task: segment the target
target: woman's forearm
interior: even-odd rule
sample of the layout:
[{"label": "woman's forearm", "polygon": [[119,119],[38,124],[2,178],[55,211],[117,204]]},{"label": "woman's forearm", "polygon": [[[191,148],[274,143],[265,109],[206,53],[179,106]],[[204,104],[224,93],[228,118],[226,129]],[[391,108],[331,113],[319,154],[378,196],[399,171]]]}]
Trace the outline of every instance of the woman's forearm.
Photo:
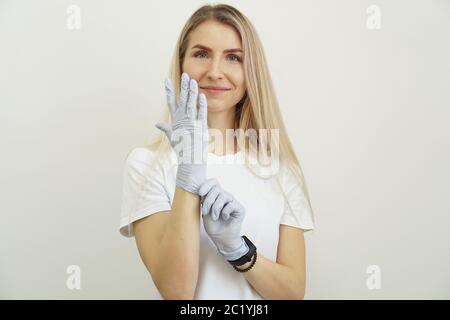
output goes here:
[{"label": "woman's forearm", "polygon": [[171,213],[164,232],[159,248],[159,252],[160,260],[158,264],[158,277],[159,282],[164,284],[164,291],[173,299],[192,299],[196,288],[199,268],[200,208],[200,197],[194,194],[177,187],[175,191]]},{"label": "woman's forearm", "polygon": [[[258,251],[257,255],[257,259],[252,269],[246,272],[242,273],[255,290],[265,299],[278,300],[303,300],[305,289],[305,283],[296,278],[294,270],[289,267],[269,260],[263,256]],[[237,268],[244,269],[252,263],[250,262]]]}]

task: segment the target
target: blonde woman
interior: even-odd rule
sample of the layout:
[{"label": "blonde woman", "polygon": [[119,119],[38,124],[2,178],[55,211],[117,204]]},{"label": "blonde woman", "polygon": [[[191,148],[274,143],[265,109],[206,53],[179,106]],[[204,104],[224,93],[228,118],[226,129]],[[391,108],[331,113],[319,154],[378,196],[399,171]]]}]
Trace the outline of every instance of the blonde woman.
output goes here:
[{"label": "blonde woman", "polygon": [[[168,107],[166,121],[155,125],[162,133],[152,145],[133,149],[127,159],[124,174],[123,199],[120,231],[122,235],[135,238],[141,258],[149,272],[156,288],[163,299],[304,299],[306,280],[304,232],[314,228],[313,212],[301,167],[286,132],[273,88],[261,42],[249,19],[231,5],[203,5],[188,20],[181,33],[175,50],[170,78],[165,81]],[[265,154],[271,165],[263,164],[258,154]]]}]

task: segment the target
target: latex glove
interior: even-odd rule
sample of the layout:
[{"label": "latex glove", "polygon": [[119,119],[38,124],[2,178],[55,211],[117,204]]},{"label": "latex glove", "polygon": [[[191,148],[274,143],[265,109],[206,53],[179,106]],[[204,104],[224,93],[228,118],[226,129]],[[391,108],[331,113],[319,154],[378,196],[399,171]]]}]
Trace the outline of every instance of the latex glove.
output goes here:
[{"label": "latex glove", "polygon": [[222,189],[217,180],[213,178],[205,181],[201,186],[199,190],[199,194],[202,198],[202,212],[203,222],[205,230],[217,248],[220,254],[224,256],[226,260],[232,261],[240,258],[248,252],[249,248],[245,241],[241,235],[241,231],[242,223],[245,217],[245,209],[231,194]]},{"label": "latex glove", "polygon": [[[168,138],[172,147],[177,154],[178,162],[178,166],[176,180],[176,186],[194,194],[198,194],[199,187],[206,179],[207,160],[208,150],[208,142],[209,138],[207,124],[207,101],[206,96],[202,93],[198,95],[198,83],[193,79],[189,79],[188,73],[183,73],[181,79],[181,86],[180,101],[177,105],[174,88],[170,79],[165,79],[165,86],[167,94],[167,100],[172,121],[172,125],[161,123],[157,123],[155,126],[164,132]],[[199,109],[197,113],[197,97],[198,97]]]}]

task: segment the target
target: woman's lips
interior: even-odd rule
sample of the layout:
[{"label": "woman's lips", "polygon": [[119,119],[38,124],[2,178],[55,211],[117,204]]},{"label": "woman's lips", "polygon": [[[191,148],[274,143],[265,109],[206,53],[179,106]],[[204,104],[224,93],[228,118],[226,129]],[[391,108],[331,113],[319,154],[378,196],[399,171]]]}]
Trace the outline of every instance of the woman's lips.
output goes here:
[{"label": "woman's lips", "polygon": [[207,92],[207,93],[216,94],[220,94],[225,92],[230,90],[228,89],[214,89],[200,88],[203,90]]}]

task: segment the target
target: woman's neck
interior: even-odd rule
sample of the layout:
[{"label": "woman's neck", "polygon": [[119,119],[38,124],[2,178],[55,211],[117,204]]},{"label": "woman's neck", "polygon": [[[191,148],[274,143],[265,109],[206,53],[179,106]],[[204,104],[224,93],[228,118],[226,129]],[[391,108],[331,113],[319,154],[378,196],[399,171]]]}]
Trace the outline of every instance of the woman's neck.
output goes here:
[{"label": "woman's neck", "polygon": [[235,129],[235,108],[233,108],[223,112],[213,113],[208,113],[208,123],[210,144],[209,145],[208,152],[213,153],[220,156],[227,154],[233,154],[238,152],[238,145],[237,140],[234,129]]}]

